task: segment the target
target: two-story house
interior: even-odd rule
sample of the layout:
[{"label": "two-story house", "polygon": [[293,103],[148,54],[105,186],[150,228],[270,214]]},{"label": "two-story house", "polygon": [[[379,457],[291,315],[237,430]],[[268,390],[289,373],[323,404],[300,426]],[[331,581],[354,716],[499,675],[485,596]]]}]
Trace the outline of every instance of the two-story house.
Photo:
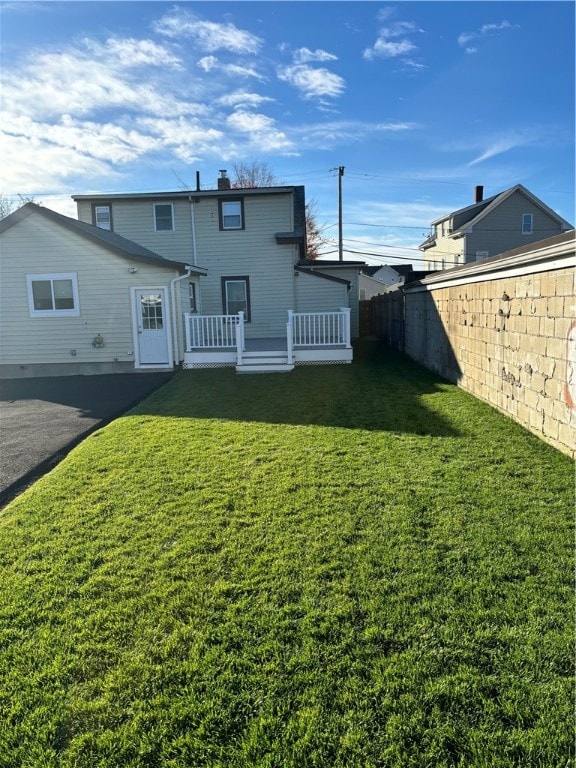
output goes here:
[{"label": "two-story house", "polygon": [[78,221],[29,203],[1,222],[3,273],[1,323],[2,371],[4,375],[50,375],[56,373],[86,373],[222,366],[235,366],[238,372],[287,371],[299,364],[344,363],[352,361],[352,339],[358,335],[358,274],[363,262],[313,261],[306,259],[304,186],[233,189],[223,172],[216,189],[142,194],[76,195]]},{"label": "two-story house", "polygon": [[478,260],[557,235],[574,227],[522,185],[518,184],[488,199],[483,199],[483,186],[475,187],[475,200],[473,204],[447,214],[432,222],[432,232],[419,247],[424,253],[426,269],[443,269]]}]

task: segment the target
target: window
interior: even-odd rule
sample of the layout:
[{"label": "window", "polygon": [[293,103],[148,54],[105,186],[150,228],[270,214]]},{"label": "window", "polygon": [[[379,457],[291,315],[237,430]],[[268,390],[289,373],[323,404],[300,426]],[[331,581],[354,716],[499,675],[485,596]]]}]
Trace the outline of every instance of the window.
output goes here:
[{"label": "window", "polygon": [[196,290],[196,284],[190,281],[189,286],[189,291],[190,313],[198,313]]},{"label": "window", "polygon": [[522,214],[522,234],[533,234],[533,214]]},{"label": "window", "polygon": [[222,277],[222,297],[224,314],[236,314],[240,311],[245,312],[245,321],[250,322],[250,302],[249,277]]},{"label": "window", "polygon": [[108,203],[104,205],[93,205],[93,224],[97,227],[108,230],[112,230],[112,214],[111,207]]},{"label": "window", "polygon": [[163,330],[163,316],[162,295],[155,293],[142,293],[140,298],[141,304],[141,308],[142,326],[144,330]]},{"label": "window", "polygon": [[155,231],[161,232],[170,231],[174,231],[173,205],[171,203],[163,204],[156,204],[154,206],[154,223]]},{"label": "window", "polygon": [[79,307],[77,277],[75,273],[60,273],[58,274],[39,274],[27,275],[27,283],[30,317],[62,317],[79,316]]},{"label": "window", "polygon": [[219,200],[219,218],[221,230],[244,229],[244,208],[242,199],[234,200]]},{"label": "window", "polygon": [[476,261],[481,260],[488,257],[489,255],[489,251],[476,251],[475,254],[475,259]]}]

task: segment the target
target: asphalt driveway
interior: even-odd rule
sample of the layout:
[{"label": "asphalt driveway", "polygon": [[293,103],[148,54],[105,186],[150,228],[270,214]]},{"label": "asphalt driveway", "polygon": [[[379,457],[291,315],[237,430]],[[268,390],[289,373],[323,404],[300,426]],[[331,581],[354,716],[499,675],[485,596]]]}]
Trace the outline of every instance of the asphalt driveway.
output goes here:
[{"label": "asphalt driveway", "polygon": [[169,373],[125,374],[14,379],[4,379],[0,383],[0,505],[5,504],[32,482],[51,468],[66,455],[68,451],[95,429],[124,413],[169,380],[173,374]]}]

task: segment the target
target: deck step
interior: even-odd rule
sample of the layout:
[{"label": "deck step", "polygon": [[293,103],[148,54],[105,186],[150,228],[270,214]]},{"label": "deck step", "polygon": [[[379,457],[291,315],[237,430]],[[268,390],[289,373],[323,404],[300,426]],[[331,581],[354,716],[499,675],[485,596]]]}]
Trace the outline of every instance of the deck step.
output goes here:
[{"label": "deck step", "polygon": [[277,358],[267,359],[249,359],[243,358],[242,364],[236,365],[236,372],[241,374],[262,373],[283,373],[292,371],[294,368],[294,364],[288,364],[286,358],[282,359]]}]

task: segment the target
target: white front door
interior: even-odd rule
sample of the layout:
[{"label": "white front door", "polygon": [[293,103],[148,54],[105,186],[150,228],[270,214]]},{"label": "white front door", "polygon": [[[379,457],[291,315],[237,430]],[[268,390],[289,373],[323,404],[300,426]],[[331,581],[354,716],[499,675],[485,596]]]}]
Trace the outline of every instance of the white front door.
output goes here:
[{"label": "white front door", "polygon": [[166,288],[146,288],[144,289],[133,289],[133,307],[135,330],[136,358],[136,367],[171,367],[169,315]]}]

